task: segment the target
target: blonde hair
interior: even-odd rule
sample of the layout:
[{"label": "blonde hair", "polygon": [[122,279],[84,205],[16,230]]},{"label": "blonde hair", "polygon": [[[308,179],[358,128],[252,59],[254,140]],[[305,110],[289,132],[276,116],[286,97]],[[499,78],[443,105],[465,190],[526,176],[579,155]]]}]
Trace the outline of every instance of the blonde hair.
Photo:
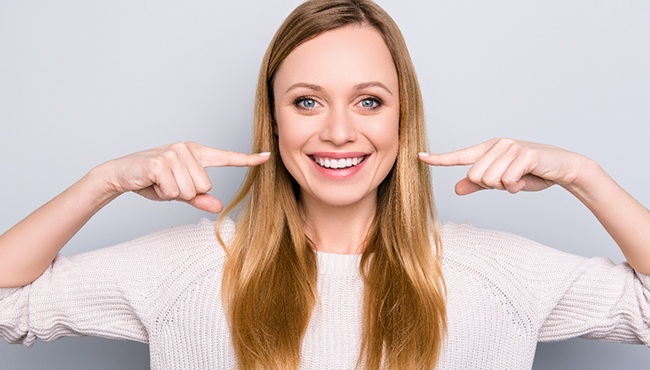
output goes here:
[{"label": "blonde hair", "polygon": [[[296,47],[326,31],[353,24],[373,26],[383,37],[391,53],[398,73],[400,101],[399,147],[396,163],[378,189],[378,209],[368,235],[360,267],[365,286],[362,329],[362,347],[357,366],[370,369],[431,369],[435,367],[446,328],[445,290],[441,269],[441,244],[436,226],[429,168],[418,160],[415,153],[426,148],[424,116],[419,85],[405,42],[398,27],[385,11],[369,0],[312,0],[302,4],[291,13],[274,36],[262,62],[255,101],[253,152],[268,151],[279,154],[278,141],[274,129],[272,82],[281,63]],[[227,308],[233,344],[240,369],[297,369],[300,364],[301,343],[317,298],[317,263],[316,254],[305,234],[299,207],[299,188],[283,164],[278,154],[266,164],[251,168],[238,194],[220,217],[219,222],[238,205],[242,205],[235,237],[228,247],[222,289],[223,300]]]}]

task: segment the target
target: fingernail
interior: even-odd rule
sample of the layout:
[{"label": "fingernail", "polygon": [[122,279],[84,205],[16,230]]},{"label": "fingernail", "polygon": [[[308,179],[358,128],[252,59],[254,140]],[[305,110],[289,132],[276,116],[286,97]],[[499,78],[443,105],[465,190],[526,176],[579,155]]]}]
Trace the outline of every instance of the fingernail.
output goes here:
[{"label": "fingernail", "polygon": [[261,156],[264,157],[269,157],[271,153],[269,152],[262,152],[258,154]]},{"label": "fingernail", "polygon": [[419,152],[418,155],[422,157],[425,157],[430,155],[429,153],[425,152]]}]

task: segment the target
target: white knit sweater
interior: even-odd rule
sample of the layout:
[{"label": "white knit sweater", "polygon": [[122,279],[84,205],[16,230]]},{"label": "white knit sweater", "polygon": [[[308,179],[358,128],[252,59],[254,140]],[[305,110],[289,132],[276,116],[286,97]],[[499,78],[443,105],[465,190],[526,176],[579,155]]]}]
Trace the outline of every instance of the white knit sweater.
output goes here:
[{"label": "white knit sweater", "polygon": [[[215,237],[214,222],[203,220],[199,224],[168,229],[124,244],[71,257],[59,257],[37,281],[25,288],[0,290],[0,335],[8,341],[30,345],[38,338],[48,341],[67,335],[89,335],[149,342],[152,369],[235,369],[235,359],[220,295],[221,278],[224,254]],[[537,342],[559,340],[579,336],[633,343],[650,343],[649,278],[636,274],[627,264],[615,265],[602,258],[585,259],[547,248],[525,239],[505,233],[480,230],[468,225],[445,224],[442,228],[444,251],[444,274],[448,291],[448,332],[439,363],[440,369],[523,369],[531,367]],[[321,302],[315,309],[302,346],[303,369],[353,369],[359,355],[363,287],[358,268],[359,256],[318,253],[318,285]],[[235,225],[228,221],[220,231],[226,243],[233,237]]]}]

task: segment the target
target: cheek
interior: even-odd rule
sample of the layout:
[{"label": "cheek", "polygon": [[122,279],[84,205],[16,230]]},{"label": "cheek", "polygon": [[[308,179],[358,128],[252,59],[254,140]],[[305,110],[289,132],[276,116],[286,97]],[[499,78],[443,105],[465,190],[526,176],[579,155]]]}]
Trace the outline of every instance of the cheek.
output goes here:
[{"label": "cheek", "polygon": [[278,141],[279,153],[284,164],[287,169],[293,174],[292,167],[293,167],[291,157],[292,151],[293,153],[292,144],[293,140],[292,139],[289,130],[283,130],[282,126],[278,125],[277,136],[278,134]]},{"label": "cheek", "polygon": [[368,131],[368,136],[378,151],[383,151],[388,159],[392,158],[393,162],[398,152],[399,140],[399,117],[391,116],[387,117],[383,118],[381,122],[375,122]]},{"label": "cheek", "polygon": [[370,140],[374,143],[375,148],[380,155],[378,157],[378,174],[382,181],[383,181],[395,164],[399,148],[399,118],[387,117],[387,119],[381,122],[381,125],[377,125],[375,129],[367,133],[373,137]]},{"label": "cheek", "polygon": [[303,136],[300,131],[300,126],[295,122],[286,116],[278,115],[276,127],[276,133],[278,136],[278,142],[280,150],[286,154],[296,150],[299,150],[303,143],[302,136]]},{"label": "cheek", "polygon": [[295,178],[298,173],[298,162],[302,156],[301,150],[308,139],[309,135],[305,132],[304,125],[302,125],[294,119],[292,120],[290,115],[282,115],[281,113],[276,115],[276,133],[278,137],[278,145],[281,158],[285,166],[292,176]]}]

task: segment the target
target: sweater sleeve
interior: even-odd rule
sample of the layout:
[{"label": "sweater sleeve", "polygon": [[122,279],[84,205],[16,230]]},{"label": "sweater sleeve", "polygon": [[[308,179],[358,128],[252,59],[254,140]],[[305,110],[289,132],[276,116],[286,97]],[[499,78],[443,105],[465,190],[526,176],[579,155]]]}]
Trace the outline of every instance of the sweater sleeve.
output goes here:
[{"label": "sweater sleeve", "polygon": [[0,290],[0,335],[9,343],[20,343],[30,346],[38,338],[48,342],[64,336],[94,335],[109,338],[134,340],[143,342],[147,341],[146,319],[148,307],[147,300],[154,278],[151,270],[147,268],[147,253],[140,249],[147,241],[142,240],[68,257],[59,255],[45,272],[32,284],[19,288]]},{"label": "sweater sleeve", "polygon": [[616,264],[605,258],[585,258],[553,249],[519,236],[502,232],[478,229],[470,225],[445,224],[442,237],[445,242],[444,257],[449,267],[471,277],[492,292],[503,309],[493,311],[497,315],[508,315],[520,332],[530,332],[537,341],[555,341],[578,337],[650,345],[650,277],[637,273],[626,263]]},{"label": "sweater sleeve", "polygon": [[144,342],[148,342],[148,330],[151,326],[151,312],[165,294],[165,287],[171,283],[165,281],[165,272],[178,266],[187,253],[187,246],[204,245],[217,248],[215,234],[214,223],[205,220],[197,225],[182,226],[165,230],[116,246],[68,257],[58,256],[44,274],[31,284],[20,288],[0,289],[0,336],[10,343],[21,343],[29,346],[38,338],[44,341],[51,341],[64,336],[87,335]]},{"label": "sweater sleeve", "polygon": [[547,313],[539,332],[539,341],[554,341],[577,337],[629,343],[650,345],[650,277],[636,272],[627,263],[615,264],[606,258],[590,258],[581,261],[560,280],[555,281],[547,297]]}]

